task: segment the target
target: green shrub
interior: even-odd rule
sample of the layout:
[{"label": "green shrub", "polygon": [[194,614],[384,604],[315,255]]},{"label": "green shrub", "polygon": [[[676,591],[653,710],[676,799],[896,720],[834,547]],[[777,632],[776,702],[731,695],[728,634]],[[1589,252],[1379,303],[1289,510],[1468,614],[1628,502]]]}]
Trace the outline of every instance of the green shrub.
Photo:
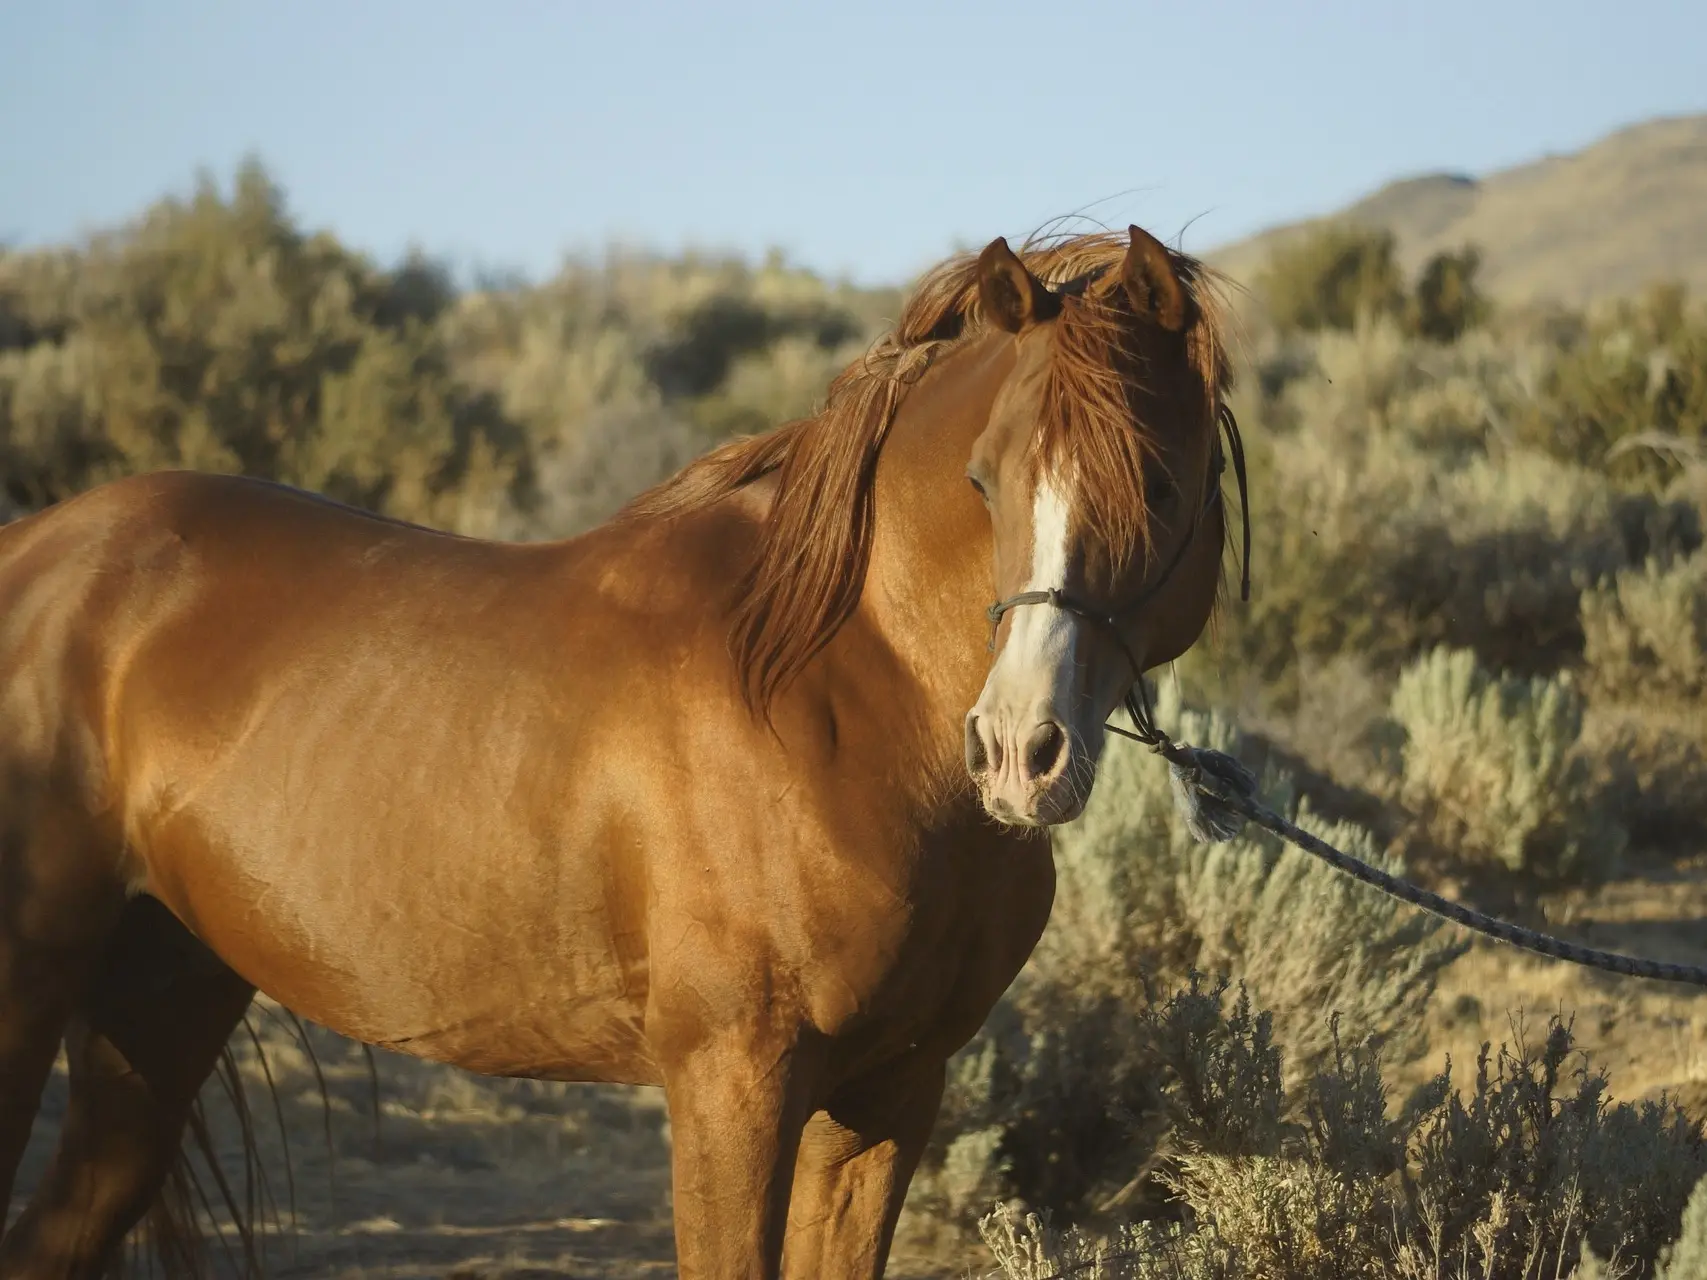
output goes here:
[{"label": "green shrub", "polygon": [[34,509],[121,474],[177,466],[266,476],[409,519],[489,536],[536,537],[577,533],[732,432],[758,431],[811,410],[834,373],[861,351],[895,307],[895,291],[833,286],[775,257],[757,267],[726,257],[613,254],[600,263],[573,262],[541,286],[500,280],[460,294],[442,268],[417,257],[383,270],[326,234],[306,234],[287,214],[282,195],[259,165],[246,165],[228,192],[205,180],[188,200],[163,200],[132,224],[72,249],[0,255],[0,463],[10,504]]},{"label": "green shrub", "polygon": [[459,367],[522,424],[534,446],[541,498],[536,507],[516,519],[509,536],[563,536],[583,531],[726,436],[763,430],[814,410],[835,373],[862,351],[894,308],[894,293],[834,288],[775,257],[757,268],[735,259],[689,255],[679,260],[617,252],[598,264],[570,262],[556,278],[537,288],[492,290],[470,295],[444,321]]},{"label": "green shrub", "polygon": [[167,467],[240,472],[283,480],[370,508],[443,524],[464,518],[476,524],[497,505],[526,503],[531,462],[523,435],[490,398],[471,391],[456,379],[435,325],[454,295],[442,273],[419,259],[382,272],[325,236],[303,235],[285,214],[282,195],[258,166],[242,168],[228,198],[208,181],[187,201],[165,200],[122,234],[97,239],[80,254],[20,255],[0,260],[0,291],[29,322],[28,344],[0,355],[0,460],[12,496],[28,507],[55,501],[112,476]]},{"label": "green shrub", "polygon": [[1418,279],[1409,316],[1410,329],[1419,336],[1437,342],[1452,342],[1487,319],[1490,309],[1488,301],[1478,289],[1475,280],[1481,261],[1480,251],[1467,245],[1458,251],[1437,253],[1425,265]]},{"label": "green shrub", "polygon": [[1640,568],[1621,572],[1610,582],[1588,589],[1581,598],[1586,663],[1596,689],[1623,699],[1700,700],[1707,692],[1707,551],[1664,564],[1652,557]]},{"label": "green shrub", "polygon": [[[1362,885],[1254,827],[1226,844],[1200,845],[1186,831],[1171,796],[1166,766],[1147,752],[1118,743],[1107,749],[1087,812],[1054,835],[1058,883],[1052,923],[1033,960],[1033,970],[1061,976],[1098,972],[1101,982],[1128,999],[1148,987],[1170,989],[1192,971],[1233,973],[1282,1021],[1280,1029],[1302,1070],[1328,1049],[1319,1014],[1336,1009],[1358,1025],[1399,1040],[1417,1022],[1440,969],[1458,954],[1438,922]],[[1289,773],[1266,766],[1259,783],[1266,802],[1331,843],[1389,871],[1403,872],[1400,862],[1356,824],[1324,820],[1299,796]],[[1175,739],[1252,758],[1251,748],[1223,714],[1186,709],[1177,688],[1167,684],[1156,699],[1157,722]],[[1300,913],[1315,922],[1307,938],[1296,936]]]},{"label": "green shrub", "polygon": [[1591,707],[1585,718],[1580,751],[1593,770],[1585,788],[1601,796],[1629,832],[1631,847],[1651,851],[1692,850],[1707,842],[1707,728],[1698,706],[1686,703],[1674,708],[1656,708],[1651,701],[1626,704],[1606,703]]},{"label": "green shrub", "polygon": [[1686,1205],[1678,1238],[1662,1253],[1661,1266],[1656,1270],[1655,1280],[1699,1280],[1707,1275],[1707,1178],[1697,1183]]},{"label": "green shrub", "polygon": [[1403,279],[1396,260],[1396,243],[1392,233],[1350,225],[1331,224],[1305,234],[1294,243],[1275,252],[1255,283],[1272,319],[1280,329],[1310,332],[1325,329],[1350,329],[1364,319],[1399,313],[1404,305]]},{"label": "green shrub", "polygon": [[1391,717],[1404,730],[1402,799],[1421,815],[1439,846],[1468,863],[1487,858],[1509,870],[1555,877],[1600,877],[1612,872],[1628,835],[1610,812],[1606,797],[1592,789],[1590,764],[1577,749],[1585,713],[1581,697],[1562,676],[1521,678],[1489,675],[1470,651],[1437,648],[1403,670],[1391,701]]},{"label": "green shrub", "polygon": [[1701,544],[1701,510],[1689,494],[1620,490],[1599,467],[1580,466],[1513,442],[1509,427],[1528,397],[1526,369],[1543,359],[1531,341],[1480,331],[1447,346],[1407,341],[1395,324],[1379,324],[1351,333],[1325,333],[1280,344],[1288,372],[1272,384],[1270,397],[1245,407],[1250,430],[1256,560],[1253,602],[1228,612],[1222,646],[1227,666],[1252,673],[1286,699],[1303,660],[1352,653],[1385,674],[1436,644],[1475,649],[1485,664],[1536,674],[1576,662],[1583,649],[1580,595],[1595,584],[1652,556],[1676,557]]},{"label": "green shrub", "polygon": [[1436,254],[1424,264],[1413,291],[1408,291],[1398,262],[1396,239],[1390,231],[1349,223],[1330,223],[1307,231],[1275,249],[1256,281],[1256,288],[1275,327],[1284,334],[1350,330],[1387,319],[1402,325],[1406,334],[1438,343],[1451,343],[1487,319],[1491,306],[1475,284],[1482,257],[1474,245]]},{"label": "green shrub", "polygon": [[1707,438],[1707,308],[1690,306],[1681,286],[1662,286],[1635,300],[1623,300],[1600,309],[1589,321],[1571,327],[1546,361],[1532,400],[1514,422],[1520,438],[1536,447],[1589,465],[1606,466],[1618,477],[1656,483],[1677,474],[1679,459],[1650,449],[1619,449],[1619,445],[1652,438],[1673,439],[1698,448]]}]

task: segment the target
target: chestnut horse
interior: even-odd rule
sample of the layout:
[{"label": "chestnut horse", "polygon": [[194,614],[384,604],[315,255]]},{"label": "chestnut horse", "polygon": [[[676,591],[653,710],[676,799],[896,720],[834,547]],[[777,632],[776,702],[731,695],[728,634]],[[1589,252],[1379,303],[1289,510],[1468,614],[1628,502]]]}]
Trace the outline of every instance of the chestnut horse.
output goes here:
[{"label": "chestnut horse", "polygon": [[946,1060],[974,1034],[1045,928],[1055,883],[1046,828],[1078,815],[1090,791],[1110,715],[1139,676],[1194,644],[1218,601],[1225,534],[1218,429],[1230,376],[1207,270],[1136,228],[953,259],[923,279],[892,333],[835,380],[821,414],[716,450],[588,534],[551,544],[501,544],[432,532],[254,480],[169,471],[114,481],[0,531],[0,1204],[6,1203],[45,1078],[63,1040],[72,1078],[60,1150],[34,1197],[0,1242],[0,1277],[96,1277],[161,1190],[197,1092],[257,988],[298,1014],[364,1042],[496,1075],[662,1085],[672,1123],[675,1232],[682,1277],[877,1277],[940,1100]]}]

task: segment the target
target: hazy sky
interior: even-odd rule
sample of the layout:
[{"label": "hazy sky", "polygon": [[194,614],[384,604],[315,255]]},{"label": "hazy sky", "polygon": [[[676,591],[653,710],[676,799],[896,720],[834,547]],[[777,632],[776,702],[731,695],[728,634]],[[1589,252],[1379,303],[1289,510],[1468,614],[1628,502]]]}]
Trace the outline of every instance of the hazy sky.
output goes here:
[{"label": "hazy sky", "polygon": [[1570,148],[1648,116],[1707,110],[1707,4],[1691,3],[1501,3],[1496,0],[1100,3],[761,2],[342,0],[0,0],[0,242],[53,242],[126,219],[163,193],[188,191],[202,166],[224,179],[247,151],[263,158],[301,219],[389,260],[413,243],[459,264],[549,273],[566,251],[596,250],[612,240],[658,247],[783,248],[793,260],[863,281],[900,280],[955,246],[1023,234],[1053,216],[1085,210],[1113,226],[1134,220],[1197,251],[1276,221],[1333,208],[1390,178],[1433,169],[1478,172]]}]

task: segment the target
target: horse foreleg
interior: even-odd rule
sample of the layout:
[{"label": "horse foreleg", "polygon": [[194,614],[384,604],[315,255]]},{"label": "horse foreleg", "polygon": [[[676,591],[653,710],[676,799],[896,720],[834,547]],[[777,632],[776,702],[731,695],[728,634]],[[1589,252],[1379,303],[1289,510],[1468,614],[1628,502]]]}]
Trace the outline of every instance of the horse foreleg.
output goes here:
[{"label": "horse foreleg", "polygon": [[124,887],[117,875],[117,857],[79,827],[73,816],[35,805],[16,788],[7,788],[1,797],[0,832],[0,1226],[9,1207],[13,1184],[63,1032],[75,1003],[93,971],[124,905]]},{"label": "horse foreleg", "polygon": [[42,1091],[57,1052],[71,1004],[70,993],[48,976],[54,961],[8,939],[0,942],[0,1225],[4,1224],[15,1178],[39,1107]]},{"label": "horse foreleg", "polygon": [[675,1233],[680,1280],[777,1280],[794,1166],[803,1126],[811,1111],[812,1064],[798,1046],[721,1033],[663,1068],[671,1125]]},{"label": "horse foreleg", "polygon": [[937,1062],[911,1064],[865,1081],[837,1096],[807,1123],[798,1156],[784,1254],[784,1275],[799,1280],[874,1280],[883,1273],[907,1189],[928,1140],[938,1110],[944,1082],[944,1064]]},{"label": "horse foreleg", "polygon": [[[178,1153],[181,1132],[192,1103],[251,998],[253,989],[216,959],[158,904],[143,898],[128,908],[98,973],[80,1003],[66,1038],[71,1081],[68,1109],[54,1161],[39,1190],[0,1247],[0,1277],[25,1276],[72,1280],[102,1276],[126,1234],[153,1202]],[[173,1222],[178,1234],[157,1246],[194,1251],[194,1222]],[[188,1270],[190,1257],[165,1257],[168,1275]]]}]

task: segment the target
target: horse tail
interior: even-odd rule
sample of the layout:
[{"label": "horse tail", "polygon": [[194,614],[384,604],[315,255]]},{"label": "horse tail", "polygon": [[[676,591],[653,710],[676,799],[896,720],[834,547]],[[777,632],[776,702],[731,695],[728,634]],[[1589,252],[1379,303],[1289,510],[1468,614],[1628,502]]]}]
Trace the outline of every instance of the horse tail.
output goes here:
[{"label": "horse tail", "polygon": [[[165,1277],[169,1280],[212,1280],[215,1254],[223,1254],[228,1264],[226,1272],[248,1280],[264,1280],[263,1237],[268,1227],[278,1227],[278,1214],[261,1155],[253,1113],[235,1051],[229,1042],[221,1053],[211,1079],[192,1104],[177,1151],[154,1200],[131,1237],[118,1275],[128,1279]],[[222,1162],[214,1126],[209,1116],[208,1093],[216,1081],[233,1117],[241,1171],[234,1180]]]},{"label": "horse tail", "polygon": [[[287,1121],[278,1085],[250,1011],[221,1053],[212,1076],[190,1108],[179,1147],[155,1198],[132,1237],[118,1275],[122,1277],[175,1280],[212,1280],[214,1256],[223,1255],[227,1274],[246,1280],[264,1280],[267,1237],[285,1235],[297,1222],[296,1188]],[[282,1218],[262,1154],[259,1129],[236,1047],[246,1035],[280,1137],[287,1211]],[[321,1100],[330,1170],[335,1161],[329,1092],[324,1072],[305,1028],[294,1015],[288,1015],[311,1067]],[[208,1103],[216,1083],[230,1117],[233,1134],[212,1122]],[[372,1090],[376,1131],[379,1120],[377,1068],[370,1052],[366,1058]],[[222,1158],[221,1137],[236,1144],[235,1178]]]}]

